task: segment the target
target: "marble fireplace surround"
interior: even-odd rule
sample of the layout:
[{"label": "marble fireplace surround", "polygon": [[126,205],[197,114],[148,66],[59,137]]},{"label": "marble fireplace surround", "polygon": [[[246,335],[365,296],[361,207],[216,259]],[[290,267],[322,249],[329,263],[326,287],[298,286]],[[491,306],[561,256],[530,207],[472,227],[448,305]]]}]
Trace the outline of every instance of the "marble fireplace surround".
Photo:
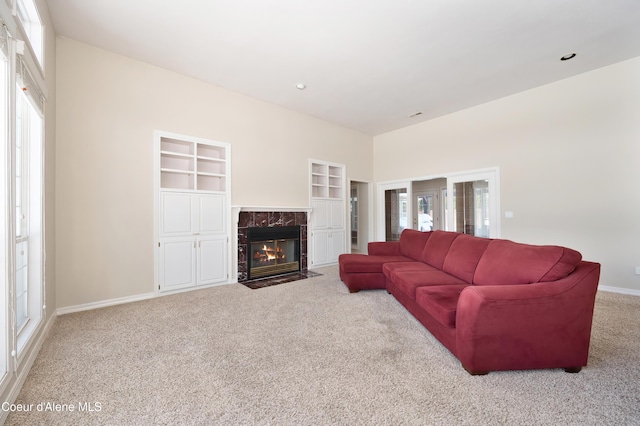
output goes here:
[{"label": "marble fireplace surround", "polygon": [[247,255],[246,251],[247,237],[247,231],[249,227],[267,227],[300,226],[301,230],[300,253],[301,271],[305,271],[308,269],[307,256],[307,226],[311,209],[306,207],[259,207],[237,206],[232,208],[235,217],[236,231],[236,250],[235,267],[238,282],[247,282]]}]

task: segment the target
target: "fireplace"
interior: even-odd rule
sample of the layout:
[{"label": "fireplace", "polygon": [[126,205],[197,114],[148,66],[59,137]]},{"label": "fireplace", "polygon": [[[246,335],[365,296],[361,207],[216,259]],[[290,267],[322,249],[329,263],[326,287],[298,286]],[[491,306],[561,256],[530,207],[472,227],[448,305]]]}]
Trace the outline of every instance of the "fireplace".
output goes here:
[{"label": "fireplace", "polygon": [[[249,272],[255,250],[251,252],[251,245],[249,241],[249,231],[251,230],[251,238],[257,242],[253,235],[257,235],[259,240],[278,240],[278,245],[285,255],[285,259],[291,259],[291,255],[287,255],[281,241],[282,237],[267,235],[272,232],[279,232],[280,229],[297,228],[298,247],[297,255],[295,251],[293,256],[298,256],[299,269],[292,271],[290,275],[294,275],[296,270],[302,273],[307,273],[307,222],[308,208],[292,208],[270,209],[250,207],[239,207],[237,211],[237,278],[239,283],[245,283],[250,279],[255,282],[262,282],[267,280],[258,280],[255,270],[249,278]],[[276,267],[258,270],[258,275],[265,272],[272,272],[278,276],[287,272],[278,272]],[[256,247],[263,250],[264,244]],[[263,231],[258,231],[257,228],[263,228]],[[286,267],[293,269],[291,264]],[[261,265],[265,266],[275,266],[273,265]]]},{"label": "fireplace", "polygon": [[249,280],[287,273],[300,271],[301,267],[300,256],[300,226],[283,226],[279,227],[250,227],[247,231],[247,279]]}]

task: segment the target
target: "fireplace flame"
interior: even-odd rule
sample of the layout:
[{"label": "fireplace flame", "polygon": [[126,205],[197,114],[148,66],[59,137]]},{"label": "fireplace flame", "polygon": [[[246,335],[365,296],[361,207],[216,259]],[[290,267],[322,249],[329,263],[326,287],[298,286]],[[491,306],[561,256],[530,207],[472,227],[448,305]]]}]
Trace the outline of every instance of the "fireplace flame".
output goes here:
[{"label": "fireplace flame", "polygon": [[266,262],[274,260],[285,260],[285,254],[280,247],[275,248],[264,245],[262,249],[264,256],[260,256],[262,262]]},{"label": "fireplace flame", "polygon": [[263,250],[266,256],[266,261],[269,261],[277,259],[276,258],[276,254],[275,250],[271,247],[267,247],[266,245],[263,245]]}]

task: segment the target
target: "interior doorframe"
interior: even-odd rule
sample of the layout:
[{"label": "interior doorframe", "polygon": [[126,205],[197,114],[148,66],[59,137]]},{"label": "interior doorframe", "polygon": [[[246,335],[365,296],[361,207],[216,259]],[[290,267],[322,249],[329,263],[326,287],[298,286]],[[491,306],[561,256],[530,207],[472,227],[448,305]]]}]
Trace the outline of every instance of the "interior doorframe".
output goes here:
[{"label": "interior doorframe", "polygon": [[[368,242],[372,241],[371,236],[375,235],[374,234],[374,192],[373,184],[371,181],[354,178],[348,178],[349,190],[346,204],[350,205],[350,200],[351,186],[354,182],[360,185],[366,185],[367,197],[367,201],[366,206],[363,206],[360,200],[358,200],[359,210],[358,214],[359,222],[362,222],[362,211],[365,210],[364,215],[366,218],[366,231],[362,233],[358,230],[358,247],[359,253],[366,253],[367,251]],[[351,215],[347,214],[348,219],[346,231],[349,235],[346,252],[351,253],[351,240],[350,236],[351,228]]]}]

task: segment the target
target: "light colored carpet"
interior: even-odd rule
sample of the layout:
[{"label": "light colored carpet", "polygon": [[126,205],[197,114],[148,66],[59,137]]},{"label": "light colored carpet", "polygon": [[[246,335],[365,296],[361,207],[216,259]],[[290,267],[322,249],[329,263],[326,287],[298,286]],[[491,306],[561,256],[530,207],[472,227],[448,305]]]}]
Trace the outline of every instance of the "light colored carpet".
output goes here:
[{"label": "light colored carpet", "polygon": [[[603,292],[598,295],[589,363],[579,374],[568,374],[561,370],[493,372],[486,376],[471,377],[451,354],[386,291],[365,291],[351,295],[340,281],[335,266],[318,270],[322,276],[252,291],[239,283],[58,317],[18,397],[18,403],[33,404],[52,402],[75,405],[76,411],[11,413],[7,425],[62,425],[97,424],[120,425],[237,424],[254,425],[477,425],[640,424],[640,298]],[[101,411],[77,411],[78,403],[99,403]]]}]

